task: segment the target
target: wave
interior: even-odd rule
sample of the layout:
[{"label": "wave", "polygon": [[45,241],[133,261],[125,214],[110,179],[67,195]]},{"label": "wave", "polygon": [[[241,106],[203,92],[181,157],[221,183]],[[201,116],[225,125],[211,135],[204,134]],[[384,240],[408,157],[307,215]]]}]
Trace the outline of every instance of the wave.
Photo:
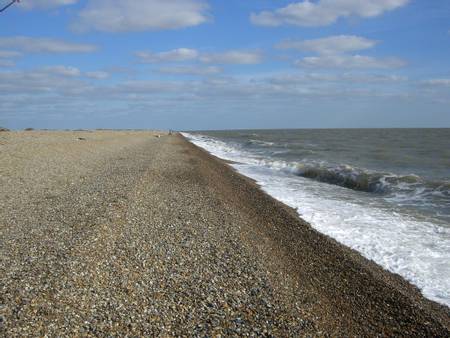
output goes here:
[{"label": "wave", "polygon": [[254,145],[266,147],[270,147],[274,146],[274,142],[265,141],[252,139],[250,139],[244,143],[247,145]]},{"label": "wave", "polygon": [[[244,146],[210,137],[202,137],[198,135],[184,134],[188,139],[216,156],[235,162],[232,166],[241,173],[257,181],[261,188],[275,198],[296,209],[301,217],[310,223],[317,230],[358,251],[367,258],[373,260],[385,268],[402,276],[420,288],[425,296],[444,305],[450,306],[450,267],[448,263],[450,256],[450,229],[434,217],[422,217],[415,213],[402,212],[397,206],[412,203],[415,211],[414,203],[427,209],[437,210],[434,202],[441,206],[443,217],[447,217],[450,209],[450,182],[446,181],[431,182],[417,175],[395,175],[391,173],[371,171],[346,165],[331,165],[325,162],[276,160],[267,156],[260,156]],[[366,191],[368,194],[357,194],[352,190]],[[387,196],[392,203],[384,204]],[[338,189],[336,185],[342,186],[350,189]],[[326,182],[332,184],[323,184],[319,182]]]},{"label": "wave", "polygon": [[252,139],[243,144],[223,142],[218,139],[200,135],[184,134],[190,139],[202,147],[218,156],[235,162],[266,167],[301,177],[358,191],[366,192],[393,198],[404,203],[430,200],[444,202],[445,207],[450,206],[450,182],[445,180],[437,181],[431,181],[414,174],[400,175],[388,172],[382,172],[355,167],[347,164],[337,164],[333,165],[324,161],[305,160],[295,161],[276,160],[269,156],[262,156],[253,152],[247,148],[249,144],[264,146],[270,148],[270,142],[261,141]]},{"label": "wave", "polygon": [[371,171],[346,165],[329,166],[321,164],[311,163],[298,163],[288,165],[289,171],[295,175],[316,180],[321,182],[338,185],[344,187],[355,190],[381,194],[394,193],[416,193],[445,196],[450,197],[450,182],[446,181],[428,181],[417,175],[412,174],[406,175],[397,175],[392,173]]},{"label": "wave", "polygon": [[[439,181],[429,181],[417,175],[412,174],[406,175],[397,175],[392,173],[372,171],[343,164],[332,166],[323,161],[321,162],[306,161],[292,162],[264,159],[258,159],[248,155],[243,161],[244,153],[240,152],[240,161],[247,164],[252,164],[262,166],[281,171],[297,176],[315,180],[321,182],[341,186],[349,189],[393,197],[413,200],[428,198],[448,200],[450,204],[450,182],[445,180]],[[234,152],[238,153],[236,149]]]}]

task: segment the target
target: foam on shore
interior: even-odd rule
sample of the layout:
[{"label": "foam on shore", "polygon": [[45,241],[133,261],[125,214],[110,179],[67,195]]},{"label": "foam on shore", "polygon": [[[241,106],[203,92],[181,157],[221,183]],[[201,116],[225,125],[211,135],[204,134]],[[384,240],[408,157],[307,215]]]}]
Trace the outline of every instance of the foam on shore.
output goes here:
[{"label": "foam on shore", "polygon": [[[424,296],[439,303],[450,306],[450,229],[438,226],[429,220],[416,218],[381,208],[367,198],[365,204],[361,204],[360,200],[356,201],[354,196],[344,187],[326,184],[293,174],[282,165],[256,158],[249,153],[214,138],[184,133],[183,135],[195,144],[203,148],[212,154],[223,159],[235,162],[232,166],[241,173],[257,181],[264,191],[298,211],[299,215],[319,231],[358,251],[367,258],[374,261],[390,271],[398,274],[420,288]],[[364,194],[358,197],[364,198]]]}]

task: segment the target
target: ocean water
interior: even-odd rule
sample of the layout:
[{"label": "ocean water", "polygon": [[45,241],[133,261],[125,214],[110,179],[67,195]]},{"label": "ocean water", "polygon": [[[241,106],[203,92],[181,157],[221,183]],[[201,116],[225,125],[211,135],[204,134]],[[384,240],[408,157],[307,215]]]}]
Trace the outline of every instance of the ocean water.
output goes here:
[{"label": "ocean water", "polygon": [[216,156],[233,162],[232,166],[241,173],[256,180],[263,190],[298,211],[299,215],[319,231],[354,249],[389,270],[402,276],[418,287],[425,297],[450,307],[450,129],[330,129],[326,130],[249,130],[182,133],[192,142]]}]

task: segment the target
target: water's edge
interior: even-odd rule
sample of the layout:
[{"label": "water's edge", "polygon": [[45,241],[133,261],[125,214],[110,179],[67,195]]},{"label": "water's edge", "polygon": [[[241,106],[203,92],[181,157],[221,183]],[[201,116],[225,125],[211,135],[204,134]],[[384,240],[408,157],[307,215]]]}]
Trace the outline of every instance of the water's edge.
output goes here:
[{"label": "water's edge", "polygon": [[[389,215],[398,223],[398,227],[372,228],[374,218],[378,223],[385,216],[380,214],[366,215],[362,227],[352,227],[353,224],[341,224],[339,214],[346,208],[341,208],[336,201],[331,202],[324,199],[320,200],[310,197],[305,193],[301,194],[294,188],[296,196],[292,197],[286,194],[286,187],[298,184],[295,180],[291,180],[289,176],[276,178],[282,181],[283,185],[278,182],[273,183],[264,170],[241,163],[237,162],[229,164],[241,174],[255,181],[263,191],[297,211],[300,217],[304,219],[320,232],[357,251],[365,257],[375,262],[389,271],[398,274],[419,288],[424,296],[429,299],[450,307],[450,292],[449,283],[445,273],[445,269],[450,258],[450,243],[444,243],[444,247],[439,247],[437,251],[433,249],[436,239],[436,233],[446,232],[446,236],[450,237],[450,231],[434,227],[432,224],[407,220],[397,215]],[[223,160],[230,161],[230,159],[195,139],[192,134],[184,133],[182,135],[190,142]],[[418,240],[422,245],[417,252],[411,251],[411,243],[416,243]],[[311,204],[321,204],[323,210],[312,209]],[[356,215],[367,213],[366,210],[356,209]],[[437,252],[440,256],[430,261],[426,255],[436,256]],[[309,178],[300,178],[307,181]],[[325,215],[324,210],[329,210]],[[339,221],[333,221],[334,217]],[[430,252],[426,250],[429,246]]]}]

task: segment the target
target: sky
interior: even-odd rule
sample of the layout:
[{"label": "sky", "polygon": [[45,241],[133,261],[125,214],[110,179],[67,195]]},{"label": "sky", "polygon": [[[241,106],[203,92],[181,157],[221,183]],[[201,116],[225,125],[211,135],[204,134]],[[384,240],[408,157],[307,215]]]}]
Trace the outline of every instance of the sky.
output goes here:
[{"label": "sky", "polygon": [[[304,128],[450,127],[450,1],[444,0],[150,0],[143,1],[94,0],[21,0],[0,14],[0,125],[14,130],[28,127],[53,129],[102,128],[126,128],[192,130],[223,129]],[[10,1],[0,0],[2,6]]]}]

